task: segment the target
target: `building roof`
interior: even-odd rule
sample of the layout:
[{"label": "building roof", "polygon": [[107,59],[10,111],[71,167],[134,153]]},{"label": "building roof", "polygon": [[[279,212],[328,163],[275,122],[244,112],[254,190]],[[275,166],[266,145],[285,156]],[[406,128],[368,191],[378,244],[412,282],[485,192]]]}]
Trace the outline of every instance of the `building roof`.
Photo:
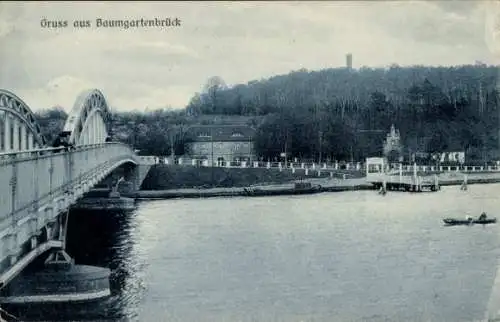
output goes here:
[{"label": "building roof", "polygon": [[247,141],[252,140],[255,134],[256,130],[250,126],[242,125],[196,125],[188,128],[186,133],[188,138],[195,142],[207,142],[236,141]]}]

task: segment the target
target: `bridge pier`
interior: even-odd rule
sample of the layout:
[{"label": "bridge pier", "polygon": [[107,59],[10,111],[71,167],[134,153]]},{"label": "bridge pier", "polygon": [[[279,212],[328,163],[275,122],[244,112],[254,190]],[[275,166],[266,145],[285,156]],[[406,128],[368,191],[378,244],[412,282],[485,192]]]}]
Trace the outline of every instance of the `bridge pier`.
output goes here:
[{"label": "bridge pier", "polygon": [[[47,303],[88,300],[110,296],[109,281],[110,269],[84,265],[75,265],[74,259],[65,252],[69,215],[69,209],[57,215],[55,220],[49,222],[41,228],[39,235],[31,236],[24,245],[19,245],[16,233],[8,235],[8,246],[11,251],[9,257],[11,269],[2,275],[3,279],[0,284],[0,304],[23,305],[33,303]],[[33,259],[48,251],[50,251],[44,262],[43,269],[15,278],[18,272],[22,271]],[[46,214],[55,210],[51,207],[46,207],[42,213]],[[27,254],[21,254],[26,247],[28,250]],[[62,290],[61,285],[65,286]]]},{"label": "bridge pier", "polygon": [[35,205],[30,209],[26,209],[11,217],[10,224],[6,229],[0,229],[0,289],[7,284],[35,258],[42,253],[54,247],[58,247],[65,244],[60,240],[65,237],[65,230],[64,226],[67,220],[67,214],[64,213],[65,207],[71,201],[63,199],[56,199],[40,209]]},{"label": "bridge pier", "polygon": [[[130,210],[135,209],[135,192],[139,190],[141,185],[151,166],[149,165],[122,165],[103,178],[97,178],[89,184],[88,190],[84,187],[85,194],[83,198],[77,201],[70,209],[77,209],[96,210],[100,209],[115,210]],[[90,189],[91,185],[96,188]]]},{"label": "bridge pier", "polygon": [[125,195],[129,196],[140,189],[142,182],[148,173],[151,166],[149,165],[139,165],[130,166],[132,165],[125,165],[117,169],[110,174],[104,181],[107,187],[111,190],[116,187],[116,191],[120,193],[120,195]]}]

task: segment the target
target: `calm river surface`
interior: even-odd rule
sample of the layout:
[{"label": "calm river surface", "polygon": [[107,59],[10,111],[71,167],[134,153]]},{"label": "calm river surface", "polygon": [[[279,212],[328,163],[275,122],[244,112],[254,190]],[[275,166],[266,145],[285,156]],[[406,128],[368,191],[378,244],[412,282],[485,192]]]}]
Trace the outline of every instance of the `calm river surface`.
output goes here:
[{"label": "calm river surface", "polygon": [[113,271],[113,296],[105,302],[87,306],[78,314],[76,309],[66,316],[48,314],[41,319],[97,319],[143,321],[458,321],[482,319],[486,310],[500,255],[499,225],[463,227],[443,227],[441,219],[445,217],[477,216],[483,211],[500,218],[500,185],[471,185],[466,193],[456,187],[444,187],[440,192],[415,194],[396,192],[381,196],[372,191],[325,193],[315,195],[250,198],[185,199],[141,202],[133,214],[75,214],[70,229],[69,253],[76,257],[77,263],[96,264],[110,267]]}]

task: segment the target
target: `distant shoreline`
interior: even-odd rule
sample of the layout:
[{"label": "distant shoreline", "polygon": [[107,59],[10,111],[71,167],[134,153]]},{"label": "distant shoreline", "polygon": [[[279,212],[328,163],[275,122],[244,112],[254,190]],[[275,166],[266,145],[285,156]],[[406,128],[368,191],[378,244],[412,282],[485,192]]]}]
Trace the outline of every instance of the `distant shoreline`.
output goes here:
[{"label": "distant shoreline", "polygon": [[[133,197],[139,200],[154,200],[184,198],[198,198],[221,197],[234,197],[238,196],[253,197],[244,190],[249,187],[233,187],[231,188],[214,188],[200,189],[194,188],[188,189],[146,190],[142,190],[135,193]],[[314,184],[320,185],[319,189],[309,192],[305,192],[301,194],[313,194],[325,192],[339,192],[369,190],[375,190],[375,187],[371,184],[364,182],[365,178],[360,178],[356,179],[335,180],[327,179],[313,179],[307,180]],[[251,187],[261,190],[266,190],[270,192],[267,196],[286,195],[293,195],[293,183],[256,186]],[[500,183],[500,173],[488,174],[475,174],[476,178],[472,177],[467,179],[467,184],[487,184]],[[448,176],[448,178],[439,178],[440,186],[454,186],[463,184],[463,179],[453,178],[459,176],[455,174],[450,176],[450,175],[441,174],[440,176]]]}]

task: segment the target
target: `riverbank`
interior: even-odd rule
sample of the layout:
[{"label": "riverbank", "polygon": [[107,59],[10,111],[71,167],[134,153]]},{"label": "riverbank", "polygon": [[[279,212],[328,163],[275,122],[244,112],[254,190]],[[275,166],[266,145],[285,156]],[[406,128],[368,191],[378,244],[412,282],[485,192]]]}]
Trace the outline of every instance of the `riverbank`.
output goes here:
[{"label": "riverbank", "polygon": [[[213,188],[203,189],[190,188],[182,189],[158,190],[141,190],[136,193],[136,199],[159,199],[182,198],[200,198],[211,197],[234,196],[249,196],[246,190],[259,190],[260,195],[268,195],[293,194],[294,187],[294,183],[288,183],[284,184],[253,185],[246,187]],[[319,189],[313,190],[305,193],[311,193],[363,190],[373,190],[374,188],[371,184],[367,184],[363,177],[358,179],[348,179],[344,180],[338,179],[315,179],[303,180],[310,182],[314,185],[320,185]]]},{"label": "riverbank", "polygon": [[158,164],[151,167],[141,186],[141,190],[161,190],[184,189],[231,188],[239,187],[240,188],[249,187],[255,185],[262,185],[289,184],[299,180],[315,178],[316,179],[341,179],[345,177],[349,179],[356,178],[360,178],[364,176],[363,171],[349,170],[320,170],[318,175],[318,170],[309,170],[307,176],[304,169],[295,169],[295,173],[290,169],[284,169],[281,171],[275,168],[270,169],[264,168],[250,168],[200,167]]},{"label": "riverbank", "polygon": [[[259,189],[265,196],[267,191],[269,195],[290,194],[294,187],[294,183],[285,183],[283,184],[270,184],[250,185],[246,187],[225,187],[201,189],[197,188],[172,189],[158,190],[142,190],[137,192],[134,197],[138,199],[160,199],[183,198],[199,198],[233,196],[249,196],[246,190]],[[314,179],[304,179],[303,181],[309,182],[313,185],[320,185],[319,189],[310,191],[310,193],[333,192],[367,190],[375,190],[374,186],[366,182],[365,178],[340,179],[334,178],[316,178]],[[467,184],[479,184],[500,183],[500,173],[481,173],[467,174]],[[463,183],[464,175],[460,173],[442,173],[437,175],[441,186],[461,185]]]}]

